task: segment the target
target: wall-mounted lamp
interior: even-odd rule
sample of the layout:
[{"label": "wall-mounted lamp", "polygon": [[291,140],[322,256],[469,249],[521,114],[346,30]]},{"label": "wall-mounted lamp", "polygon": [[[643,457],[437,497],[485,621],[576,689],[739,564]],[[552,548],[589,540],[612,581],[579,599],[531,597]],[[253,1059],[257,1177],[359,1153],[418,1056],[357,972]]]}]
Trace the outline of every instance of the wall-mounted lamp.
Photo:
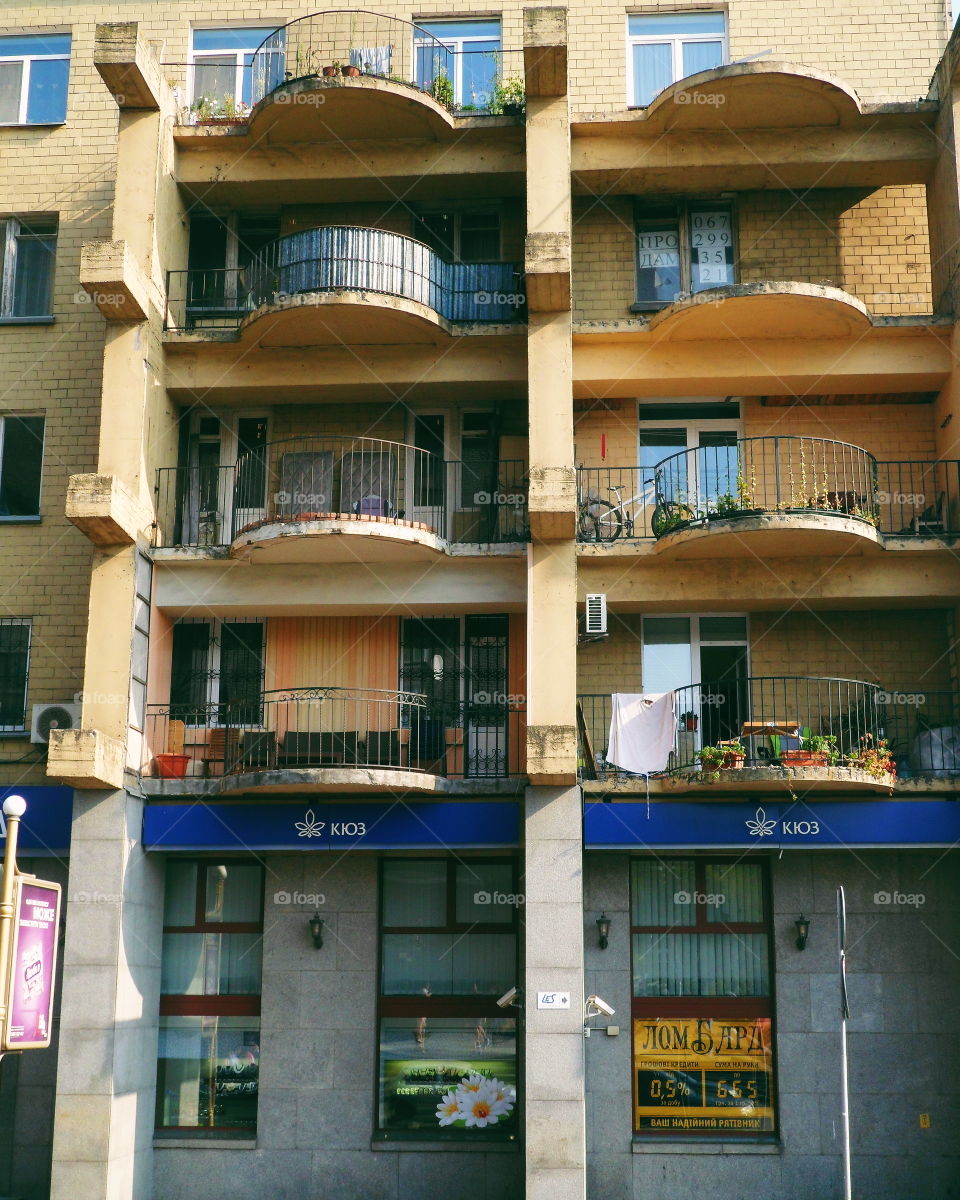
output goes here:
[{"label": "wall-mounted lamp", "polygon": [[795,921],[796,935],[796,946],[798,950],[803,951],[807,944],[809,933],[810,921],[801,913],[800,917]]},{"label": "wall-mounted lamp", "polygon": [[608,945],[611,921],[603,911],[596,921],[598,930],[599,940],[599,948],[606,949]]},{"label": "wall-mounted lamp", "polygon": [[319,950],[323,945],[324,920],[320,916],[319,912],[317,910],[309,919],[308,924],[313,943],[315,949]]}]

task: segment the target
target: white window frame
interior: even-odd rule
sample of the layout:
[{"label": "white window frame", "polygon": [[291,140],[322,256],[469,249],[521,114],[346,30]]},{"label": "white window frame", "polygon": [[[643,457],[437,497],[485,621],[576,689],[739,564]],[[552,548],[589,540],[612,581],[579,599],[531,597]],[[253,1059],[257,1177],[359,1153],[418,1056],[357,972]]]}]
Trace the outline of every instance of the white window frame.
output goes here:
[{"label": "white window frame", "polygon": [[193,44],[195,34],[225,31],[235,32],[247,28],[253,29],[262,27],[243,24],[236,26],[217,25],[213,26],[195,26],[191,28],[190,47],[188,58],[188,103],[192,106],[199,98],[196,93],[195,80],[195,69],[197,65],[203,65],[204,58],[233,56],[235,60],[234,89],[233,98],[238,112],[246,111],[247,107],[242,98],[243,92],[243,72],[245,68],[244,59],[245,55],[254,53],[257,47],[250,49],[231,48],[195,50]]},{"label": "white window frame", "polygon": [[[463,53],[468,50],[471,43],[483,43],[491,40],[490,36],[476,35],[454,35],[450,36],[435,34],[424,37],[414,32],[414,69],[416,73],[417,53],[418,48],[428,48],[438,42],[453,54],[454,77],[451,81],[454,94],[454,104],[459,107],[464,105],[463,88]],[[423,33],[429,33],[423,26],[446,24],[452,25],[473,23],[480,20],[496,20],[499,26],[497,54],[503,51],[503,30],[502,21],[498,16],[484,17],[448,18],[435,19],[431,17],[422,17],[414,22],[416,29],[423,29]]]},{"label": "white window frame", "polygon": [[[64,61],[70,62],[71,52],[64,54],[0,55],[0,64],[14,62],[24,64],[21,76],[21,90],[17,120],[13,122],[0,121],[0,127],[28,125],[27,114],[29,101],[30,81],[32,74],[32,64],[37,61]],[[42,42],[44,34],[20,34],[24,39],[34,37]],[[67,31],[58,31],[54,36],[67,36]],[[53,124],[65,123],[66,111],[62,120]],[[46,121],[37,125],[47,125]]]},{"label": "white window frame", "polygon": [[[677,448],[673,454],[688,453],[699,446],[701,432],[721,432],[734,431],[738,442],[744,438],[742,414],[739,403],[731,412],[731,419],[717,418],[686,419],[667,416],[660,419],[637,417],[637,428],[636,459],[639,477],[642,449],[640,438],[641,433],[661,429],[685,429],[687,441],[686,449]],[[679,397],[662,401],[670,405],[682,403],[688,398],[692,405],[698,401],[715,404],[723,402],[723,397],[709,397],[686,398]],[[700,489],[700,463],[698,454],[693,460],[693,491],[699,497]],[[637,414],[641,405],[645,407],[655,404],[655,400],[645,398],[638,402]],[[644,498],[652,512],[653,504],[652,481],[650,499]],[[642,480],[638,480],[642,496],[645,491]]]},{"label": "white window frame", "polygon": [[19,725],[0,724],[0,733],[22,733],[29,729],[29,716],[27,708],[27,704],[29,693],[29,681],[32,650],[32,617],[1,617],[0,626],[12,626],[25,627],[27,631],[26,667],[23,684],[23,699],[24,721]]},{"label": "white window frame", "polygon": [[[637,98],[633,48],[637,45],[669,44],[671,48],[672,64],[672,78],[667,87],[686,77],[683,68],[683,45],[689,43],[722,41],[722,66],[727,65],[729,58],[729,28],[727,11],[719,9],[690,9],[673,12],[627,13],[626,18],[627,75],[627,108],[650,107],[639,104]],[[665,25],[672,17],[718,13],[725,19],[722,33],[685,34],[679,33],[658,35],[654,34],[635,35],[630,33],[630,18],[634,16],[655,17],[662,19]],[[658,97],[654,97],[650,102],[651,105]]]},{"label": "white window frame", "polygon": [[[14,315],[16,267],[16,259],[19,239],[23,230],[30,236],[29,218],[14,216],[0,216],[0,240],[3,244],[3,252],[0,261],[2,268],[0,272],[0,323],[35,323],[53,320],[52,312],[22,316]],[[51,237],[55,244],[51,266],[50,291],[50,306],[52,309],[54,275],[56,264],[56,246],[59,236],[59,219],[49,217],[36,217],[37,220],[54,221],[56,228]]]}]

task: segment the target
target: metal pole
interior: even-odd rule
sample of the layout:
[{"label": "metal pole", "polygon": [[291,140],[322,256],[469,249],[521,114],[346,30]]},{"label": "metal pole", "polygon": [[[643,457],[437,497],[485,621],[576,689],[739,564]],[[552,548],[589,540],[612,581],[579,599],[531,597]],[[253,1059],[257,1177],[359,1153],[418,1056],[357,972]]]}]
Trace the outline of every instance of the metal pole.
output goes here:
[{"label": "metal pole", "polygon": [[846,919],[844,890],[840,885],[837,892],[838,937],[839,943],[839,966],[841,989],[841,1125],[843,1168],[843,1200],[852,1200],[852,1186],[850,1140],[847,1041],[847,1021],[850,1014],[849,1009],[846,983],[845,932]]},{"label": "metal pole", "polygon": [[6,821],[6,844],[3,865],[2,881],[0,885],[0,1046],[2,1046],[8,1003],[7,987],[8,983],[8,961],[14,912],[14,879],[17,872],[16,860],[19,825],[20,819],[26,810],[26,802],[21,796],[11,795],[4,800],[2,808]]}]

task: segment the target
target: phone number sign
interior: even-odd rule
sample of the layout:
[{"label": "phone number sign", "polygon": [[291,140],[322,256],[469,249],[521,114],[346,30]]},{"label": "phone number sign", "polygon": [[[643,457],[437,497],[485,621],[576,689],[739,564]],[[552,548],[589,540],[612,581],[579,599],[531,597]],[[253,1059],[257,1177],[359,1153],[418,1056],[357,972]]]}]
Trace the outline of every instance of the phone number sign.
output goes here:
[{"label": "phone number sign", "polygon": [[771,1132],[776,1129],[773,1102],[773,1058],[769,1017],[734,1018],[644,1017],[634,1019],[635,1097],[635,1129],[650,1132]]}]

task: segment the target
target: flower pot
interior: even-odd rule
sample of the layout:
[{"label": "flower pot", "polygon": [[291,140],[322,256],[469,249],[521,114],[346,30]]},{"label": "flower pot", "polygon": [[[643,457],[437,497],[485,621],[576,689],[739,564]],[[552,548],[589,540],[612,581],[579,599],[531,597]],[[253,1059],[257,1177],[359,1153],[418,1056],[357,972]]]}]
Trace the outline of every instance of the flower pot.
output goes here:
[{"label": "flower pot", "polygon": [[341,68],[342,75],[348,77],[358,77],[361,73],[360,68],[353,65],[346,65]]},{"label": "flower pot", "polygon": [[722,769],[742,769],[745,762],[745,755],[740,753],[731,751],[725,753],[722,762]]},{"label": "flower pot", "polygon": [[332,77],[338,75],[338,68],[332,65],[329,65],[322,68],[322,74],[326,77]]},{"label": "flower pot", "polygon": [[182,754],[157,754],[155,758],[157,767],[157,773],[160,778],[184,778],[187,773],[188,766],[191,760],[190,756]]},{"label": "flower pot", "polygon": [[524,109],[523,105],[516,103],[505,103],[503,106],[503,115],[514,116],[519,116],[523,114]]},{"label": "flower pot", "polygon": [[783,750],[780,754],[780,760],[784,766],[799,767],[818,767],[827,765],[827,754],[823,752],[815,752],[796,749],[797,750]]},{"label": "flower pot", "polygon": [[684,732],[696,732],[698,728],[698,718],[694,716],[695,717],[689,717],[683,718],[682,727]]}]

